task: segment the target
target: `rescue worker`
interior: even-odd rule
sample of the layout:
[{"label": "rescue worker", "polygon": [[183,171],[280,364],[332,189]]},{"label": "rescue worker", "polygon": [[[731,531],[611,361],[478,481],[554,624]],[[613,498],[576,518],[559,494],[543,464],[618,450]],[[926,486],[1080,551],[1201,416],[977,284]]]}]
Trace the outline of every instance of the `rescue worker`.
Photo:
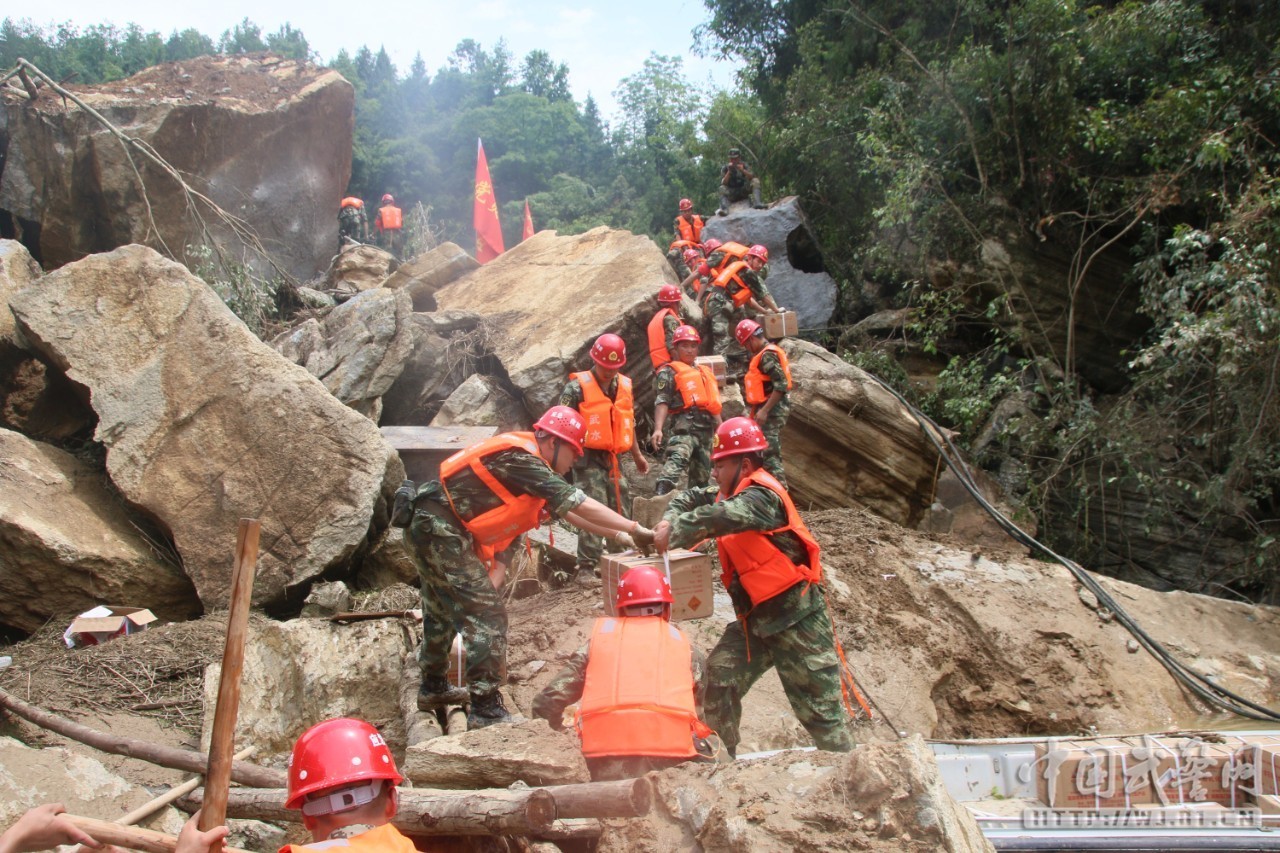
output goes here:
[{"label": "rescue worker", "polygon": [[403,215],[401,209],[395,205],[395,201],[392,195],[388,193],[382,197],[381,204],[374,223],[379,245],[385,250],[398,257],[401,249],[403,222]]},{"label": "rescue worker", "polygon": [[744,307],[749,305],[757,313],[779,310],[759,273],[769,259],[766,246],[758,244],[750,247],[741,260],[728,264],[707,289],[704,313],[709,329],[713,353],[725,358],[727,376],[731,378],[740,377],[745,366],[745,352],[736,343],[731,332],[742,317]]},{"label": "rescue worker", "polygon": [[[631,378],[620,373],[627,360],[624,341],[616,334],[606,333],[597,338],[590,350],[593,365],[591,370],[571,374],[560,396],[559,404],[577,410],[586,424],[585,451],[573,465],[573,481],[585,494],[626,517],[629,504],[626,484],[619,467],[619,455],[629,452],[640,475],[648,473],[649,463],[635,439],[635,418]],[[582,531],[578,537],[576,572],[580,580],[593,576],[604,549],[602,537]]]},{"label": "rescue worker", "polygon": [[718,733],[728,753],[736,755],[743,698],[764,673],[775,667],[793,710],[820,750],[851,751],[853,744],[842,699],[842,679],[833,626],[821,585],[820,549],[783,486],[762,467],[766,441],[758,425],[747,417],[734,417],[718,426],[712,456],[716,485],[689,489],[673,497],[654,534],[660,554],[671,548],[691,546],[707,538],[716,538],[724,585],[734,605],[738,620],[728,625],[709,657],[704,719]]},{"label": "rescue worker", "polygon": [[688,249],[698,249],[700,254],[701,235],[703,227],[703,219],[692,212],[693,205],[690,199],[685,198],[679,201],[679,213],[673,223],[674,239],[669,246],[667,258],[676,274],[682,279],[689,274],[687,257]]},{"label": "rescue worker", "polygon": [[368,242],[368,222],[364,202],[359,197],[349,196],[342,199],[339,214],[339,240],[338,247],[341,252],[344,238],[350,239],[358,243]]},{"label": "rescue worker", "polygon": [[664,283],[659,289],[656,299],[660,309],[650,321],[647,328],[647,339],[650,356],[655,372],[673,360],[673,344],[672,339],[675,332],[684,323],[680,313],[682,302],[682,292],[678,286]]},{"label": "rescue worker", "polygon": [[[699,294],[705,294],[708,286],[724,269],[730,263],[744,259],[750,247],[734,241],[722,242],[714,238],[709,238],[703,245],[705,259],[696,269],[692,268],[690,275],[681,281],[681,286],[699,301]],[[762,281],[768,277],[767,263],[757,274]]]},{"label": "rescue worker", "polygon": [[592,779],[598,781],[637,777],[691,760],[710,751],[705,739],[713,733],[700,719],[705,657],[669,619],[673,596],[668,578],[653,567],[642,565],[631,568],[619,580],[617,590],[617,616],[596,618],[589,642],[571,656],[567,665],[533,698],[532,715],[547,720],[554,730],[563,729],[563,714],[568,705],[579,702],[575,725]]},{"label": "rescue worker", "polygon": [[[576,410],[554,405],[533,426],[533,431],[500,434],[450,456],[440,464],[440,480],[397,490],[395,520],[405,491],[412,510],[404,543],[420,575],[424,638],[417,658],[423,677],[416,705],[425,712],[469,701],[468,728],[477,728],[511,720],[499,692],[506,671],[507,615],[499,592],[507,566],[521,535],[539,525],[543,510],[589,532],[612,536],[622,548],[652,542],[652,532],[590,498],[563,478],[582,453],[586,425]],[[461,632],[466,662],[467,689],[450,686],[446,678],[449,649],[456,633]]]},{"label": "rescue worker", "polygon": [[666,438],[666,453],[664,463],[656,483],[656,495],[663,495],[675,489],[682,473],[687,473],[689,489],[705,486],[710,476],[710,451],[713,434],[720,421],[721,402],[715,377],[708,366],[695,364],[701,338],[693,327],[682,324],[673,334],[674,360],[659,369],[656,377],[654,447],[659,449]]},{"label": "rescue worker", "polygon": [[729,148],[729,161],[722,169],[722,178],[719,189],[720,207],[715,213],[720,216],[726,216],[731,203],[746,200],[749,196],[755,209],[764,209],[765,205],[761,202],[761,184],[759,179],[741,159],[739,148]]},{"label": "rescue worker", "polygon": [[745,319],[738,324],[734,336],[752,357],[743,382],[744,400],[749,408],[750,416],[760,427],[768,443],[768,448],[763,455],[764,468],[785,487],[786,481],[780,446],[780,435],[789,415],[791,404],[790,391],[793,385],[786,353],[775,343],[768,341],[763,328],[755,320]]}]

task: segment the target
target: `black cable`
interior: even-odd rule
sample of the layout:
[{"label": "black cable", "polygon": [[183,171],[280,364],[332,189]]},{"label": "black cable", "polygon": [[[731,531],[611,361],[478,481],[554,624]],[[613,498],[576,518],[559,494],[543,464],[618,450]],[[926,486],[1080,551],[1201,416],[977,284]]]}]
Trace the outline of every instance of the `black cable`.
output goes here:
[{"label": "black cable", "polygon": [[935,422],[905,399],[900,393],[874,374],[866,374],[898,400],[916,420],[922,431],[969,493],[1011,538],[1033,550],[1041,553],[1066,567],[1080,583],[1094,595],[1101,606],[1105,606],[1142,646],[1160,662],[1181,685],[1209,704],[1245,718],[1268,721],[1280,722],[1280,712],[1254,702],[1214,682],[1207,676],[1190,668],[1179,660],[1157,640],[1149,635],[1087,571],[1074,561],[1060,555],[1024,531],[997,509],[983,496],[959,450],[947,435]]}]

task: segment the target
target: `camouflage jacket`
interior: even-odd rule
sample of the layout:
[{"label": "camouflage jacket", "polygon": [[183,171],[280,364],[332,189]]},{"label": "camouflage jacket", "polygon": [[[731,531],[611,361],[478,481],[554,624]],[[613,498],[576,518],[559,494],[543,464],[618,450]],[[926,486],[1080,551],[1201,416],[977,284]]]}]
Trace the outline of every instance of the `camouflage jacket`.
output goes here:
[{"label": "camouflage jacket", "polygon": [[[510,449],[488,456],[484,462],[486,469],[514,495],[532,495],[546,500],[546,510],[559,518],[582,505],[587,496],[554,472],[544,460],[521,449]],[[433,512],[442,508],[444,513],[436,512],[452,522],[458,522],[454,512],[472,518],[502,503],[485,484],[469,470],[462,470],[451,478],[448,498],[438,480],[419,485],[414,505],[421,509],[425,500],[437,505],[427,508]]]},{"label": "camouflage jacket", "polygon": [[[765,487],[753,485],[733,496],[720,500],[718,486],[701,487],[677,493],[669,503],[663,519],[671,525],[669,544],[671,548],[687,548],[705,539],[747,531],[771,531],[786,525],[786,511],[778,496]],[[731,576],[728,591],[739,616],[750,615],[754,623],[754,630],[763,637],[788,627],[824,605],[820,586],[799,583],[784,593],[753,607],[735,572]],[[794,563],[801,564],[806,556],[804,545],[794,533],[784,532],[769,538]]]},{"label": "camouflage jacket", "polygon": [[715,429],[715,416],[704,409],[697,408],[685,409],[683,398],[676,386],[674,369],[668,364],[658,370],[655,380],[655,404],[666,404],[668,408],[668,417],[663,430],[668,434],[675,434],[675,430],[702,429]]},{"label": "camouflage jacket", "polygon": [[[532,706],[532,716],[547,720],[554,729],[561,730],[564,710],[570,705],[580,700],[583,694],[589,650],[589,643],[580,647],[570,658],[566,666],[535,696]],[[701,718],[706,684],[705,674],[707,657],[696,647],[691,645],[691,665],[694,683],[695,705],[699,718]]]}]

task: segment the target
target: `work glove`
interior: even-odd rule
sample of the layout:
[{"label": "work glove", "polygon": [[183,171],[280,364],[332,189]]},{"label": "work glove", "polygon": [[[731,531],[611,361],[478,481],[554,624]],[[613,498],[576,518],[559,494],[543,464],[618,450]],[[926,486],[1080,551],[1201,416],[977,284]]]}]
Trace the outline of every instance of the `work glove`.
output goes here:
[{"label": "work glove", "polygon": [[637,525],[633,530],[630,535],[639,549],[646,554],[650,553],[653,549],[655,540],[654,531],[641,525]]},{"label": "work glove", "polygon": [[416,486],[412,480],[405,479],[395,493],[390,523],[393,527],[404,528],[408,527],[412,520],[414,510],[413,505],[417,490]]},{"label": "work glove", "polygon": [[613,540],[622,550],[634,550],[636,547],[636,543],[631,534],[625,531],[619,531],[614,535]]}]

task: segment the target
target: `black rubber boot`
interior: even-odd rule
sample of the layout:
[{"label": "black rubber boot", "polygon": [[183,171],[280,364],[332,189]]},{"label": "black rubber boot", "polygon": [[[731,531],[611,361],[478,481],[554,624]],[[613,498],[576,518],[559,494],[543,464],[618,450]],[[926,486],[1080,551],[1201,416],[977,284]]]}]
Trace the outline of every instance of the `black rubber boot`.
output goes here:
[{"label": "black rubber boot", "polygon": [[512,718],[505,708],[500,692],[496,691],[489,694],[472,696],[467,717],[468,730],[474,730],[492,725],[511,722]]},{"label": "black rubber boot", "polygon": [[445,678],[437,676],[430,676],[425,678],[420,688],[417,698],[417,706],[420,711],[428,711],[440,709],[447,707],[466,704],[469,698],[469,694],[465,687],[455,687],[449,684]]}]

